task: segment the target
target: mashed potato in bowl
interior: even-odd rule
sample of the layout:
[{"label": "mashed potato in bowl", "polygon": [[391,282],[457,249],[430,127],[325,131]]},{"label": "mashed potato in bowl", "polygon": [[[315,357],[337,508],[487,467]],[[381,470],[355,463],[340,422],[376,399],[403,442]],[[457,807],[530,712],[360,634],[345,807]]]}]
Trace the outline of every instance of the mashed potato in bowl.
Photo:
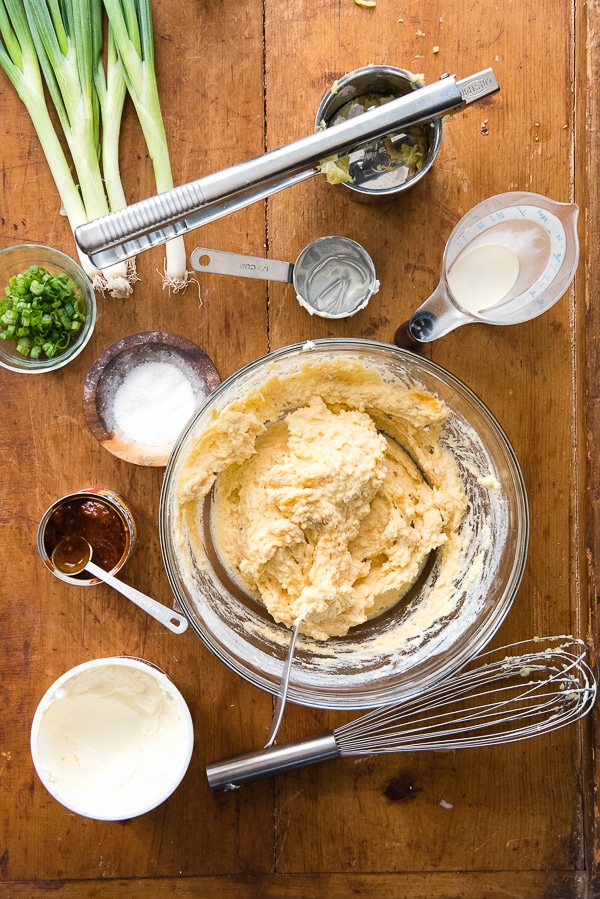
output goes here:
[{"label": "mashed potato in bowl", "polygon": [[[345,635],[351,626],[365,622],[386,596],[387,604],[402,597],[417,578],[431,550],[443,547],[440,565],[444,585],[452,581],[457,562],[458,529],[467,503],[454,459],[439,444],[440,427],[447,416],[446,405],[424,390],[387,385],[357,360],[339,359],[305,363],[291,381],[278,374],[223,412],[207,426],[179,476],[176,496],[182,510],[181,527],[195,518],[199,500],[215,482],[215,531],[222,558],[240,584],[263,601],[273,618],[291,628],[301,618],[301,632],[318,639]],[[239,443],[239,432],[255,437]]]},{"label": "mashed potato in bowl", "polygon": [[[527,538],[526,503],[516,459],[488,412],[461,383],[433,364],[392,347],[367,341],[330,340],[285,349],[250,365],[218,388],[181,438],[167,469],[161,505],[161,542],[170,581],[202,639],[226,663],[257,685],[276,690],[291,626],[303,619],[290,690],[292,700],[328,707],[366,707],[415,690],[415,684],[433,682],[478,650],[504,616],[520,578]],[[520,525],[509,532],[512,517]]]}]

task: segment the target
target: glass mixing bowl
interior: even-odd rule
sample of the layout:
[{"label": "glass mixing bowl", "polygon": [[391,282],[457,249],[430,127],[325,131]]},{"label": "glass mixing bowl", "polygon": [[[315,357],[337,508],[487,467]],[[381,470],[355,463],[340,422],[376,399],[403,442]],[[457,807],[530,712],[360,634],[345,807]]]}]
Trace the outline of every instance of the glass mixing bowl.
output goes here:
[{"label": "glass mixing bowl", "polygon": [[449,410],[439,442],[454,457],[467,497],[467,511],[461,525],[461,553],[454,582],[452,611],[409,640],[399,637],[426,602],[438,575],[435,550],[422,573],[401,602],[353,629],[345,636],[318,641],[300,634],[291,673],[288,699],[307,706],[334,709],[357,709],[374,707],[420,693],[465,664],[490,640],[509,610],[521,580],[527,554],[529,525],[527,497],[518,461],[504,432],[481,400],[457,378],[433,362],[391,345],[359,339],[327,339],[285,347],[246,366],[217,387],[189,422],[173,450],[165,474],[161,495],[159,523],[161,547],[168,577],[176,597],[205,645],[236,673],[258,687],[276,695],[291,634],[289,628],[275,623],[262,603],[239,588],[221,565],[211,537],[211,494],[198,504],[198,523],[206,555],[203,562],[192,545],[175,530],[177,477],[199,434],[230,402],[261,386],[274,375],[290,376],[308,362],[326,360],[355,360],[379,373],[386,382],[423,387],[444,401]]}]

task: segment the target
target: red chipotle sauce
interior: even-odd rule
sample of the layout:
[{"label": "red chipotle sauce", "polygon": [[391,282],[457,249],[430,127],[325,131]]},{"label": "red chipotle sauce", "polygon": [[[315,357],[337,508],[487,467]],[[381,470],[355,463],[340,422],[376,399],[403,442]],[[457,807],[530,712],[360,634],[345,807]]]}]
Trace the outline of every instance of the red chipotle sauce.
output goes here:
[{"label": "red chipotle sauce", "polygon": [[[106,571],[113,570],[121,560],[125,552],[127,541],[125,525],[118,513],[101,499],[89,499],[77,498],[61,504],[49,518],[44,531],[44,545],[49,557],[63,538],[83,537],[91,545],[94,562]],[[80,577],[90,577],[82,572]]]},{"label": "red chipotle sauce", "polygon": [[73,537],[68,536],[64,538],[59,542],[52,555],[52,560],[57,569],[63,573],[69,575],[79,574],[86,567],[90,560],[90,555],[91,549],[90,544],[81,536]]}]

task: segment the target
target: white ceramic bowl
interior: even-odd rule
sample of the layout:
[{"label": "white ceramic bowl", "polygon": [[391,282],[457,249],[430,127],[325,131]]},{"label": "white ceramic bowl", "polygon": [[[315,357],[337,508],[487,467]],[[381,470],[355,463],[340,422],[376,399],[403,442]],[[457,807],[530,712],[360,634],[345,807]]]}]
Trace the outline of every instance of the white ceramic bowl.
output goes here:
[{"label": "white ceramic bowl", "polygon": [[31,732],[31,752],[35,768],[44,786],[57,801],[79,815],[98,820],[126,820],[143,814],[158,806],[172,794],[186,773],[191,758],[194,737],[191,716],[184,698],[166,675],[152,664],[140,659],[125,657],[110,657],[85,662],[66,672],[46,691],[35,712]]}]

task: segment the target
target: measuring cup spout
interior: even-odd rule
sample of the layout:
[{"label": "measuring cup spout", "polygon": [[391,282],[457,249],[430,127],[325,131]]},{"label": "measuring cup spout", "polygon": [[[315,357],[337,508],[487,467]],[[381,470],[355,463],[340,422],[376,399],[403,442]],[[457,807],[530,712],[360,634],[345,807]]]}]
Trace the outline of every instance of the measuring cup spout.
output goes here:
[{"label": "measuring cup spout", "polygon": [[564,224],[567,235],[576,236],[576,227],[579,210],[578,204],[570,202],[562,202],[545,198],[548,210],[554,213]]},{"label": "measuring cup spout", "polygon": [[577,229],[578,218],[580,209],[578,205],[574,203],[564,203],[556,202],[556,215],[562,222],[565,230],[566,242],[566,247],[564,259],[562,277],[559,282],[558,289],[564,291],[568,288],[575,275],[579,259],[579,252],[580,250]]}]

